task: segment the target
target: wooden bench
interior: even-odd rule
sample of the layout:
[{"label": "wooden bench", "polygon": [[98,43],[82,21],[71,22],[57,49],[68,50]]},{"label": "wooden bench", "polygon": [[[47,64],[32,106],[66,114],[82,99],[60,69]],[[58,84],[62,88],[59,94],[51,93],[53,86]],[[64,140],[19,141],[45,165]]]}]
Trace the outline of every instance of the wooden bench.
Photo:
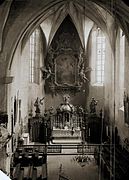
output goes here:
[{"label": "wooden bench", "polygon": [[20,163],[15,166],[17,167],[14,167],[13,174],[13,179],[16,180],[19,178],[20,172]]}]

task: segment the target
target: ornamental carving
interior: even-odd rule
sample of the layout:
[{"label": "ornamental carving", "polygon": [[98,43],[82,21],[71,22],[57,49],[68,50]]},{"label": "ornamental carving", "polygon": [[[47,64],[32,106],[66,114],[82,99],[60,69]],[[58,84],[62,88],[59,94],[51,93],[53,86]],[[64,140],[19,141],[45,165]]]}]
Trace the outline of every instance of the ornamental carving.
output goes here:
[{"label": "ornamental carving", "polygon": [[89,81],[87,77],[86,76],[86,72],[87,72],[91,71],[85,67],[86,56],[84,54],[84,50],[81,43],[79,36],[73,24],[72,25],[67,18],[67,23],[62,25],[64,26],[60,26],[60,27],[55,35],[51,44],[48,50],[45,60],[45,66],[41,68],[43,78],[45,81],[45,89],[47,93],[52,92],[53,94],[60,93],[74,93],[74,94],[80,91],[83,84],[88,82]]},{"label": "ornamental carving", "polygon": [[91,68],[87,67],[86,69],[84,63],[84,59],[82,56],[80,60],[80,53],[76,54],[78,53],[74,51],[66,48],[63,52],[58,53],[51,47],[49,52],[47,61],[46,62],[46,66],[41,68],[41,70],[43,75],[43,79],[47,80],[46,81],[46,83],[52,93],[56,94],[57,93],[62,92],[64,93],[71,92],[75,93],[80,91],[83,84],[84,83],[89,81],[85,73],[91,70]]}]

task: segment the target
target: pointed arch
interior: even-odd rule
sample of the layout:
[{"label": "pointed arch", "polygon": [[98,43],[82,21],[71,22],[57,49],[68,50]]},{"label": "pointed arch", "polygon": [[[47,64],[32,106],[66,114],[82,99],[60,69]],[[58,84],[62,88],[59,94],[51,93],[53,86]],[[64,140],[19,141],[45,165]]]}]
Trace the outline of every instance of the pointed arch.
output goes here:
[{"label": "pointed arch", "polygon": [[84,39],[82,35],[83,34],[81,31],[81,34],[79,30],[78,32],[78,29],[76,25],[73,20],[73,19],[69,13],[65,13],[63,16],[59,16],[62,17],[58,20],[55,20],[53,23],[50,34],[48,46],[50,45],[54,37],[54,36],[56,33],[58,29],[63,22],[67,16],[70,16],[71,19],[73,24],[75,27],[79,36],[82,46],[84,47]]},{"label": "pointed arch", "polygon": [[[57,1],[53,1],[50,3],[49,1],[45,6],[42,2],[41,6],[35,4],[35,8],[26,13],[28,13],[27,17],[25,17],[24,13],[24,9],[20,15],[15,19],[15,23],[13,23],[11,30],[7,30],[6,28],[7,33],[6,34],[6,38],[4,42],[3,47],[4,51],[8,52],[5,60],[7,69],[6,73],[8,73],[8,69],[10,69],[14,54],[17,47],[19,43],[30,29],[38,26],[47,18],[51,15],[55,15],[58,10],[59,9],[63,9],[62,13],[63,12],[65,11],[65,16],[69,13],[71,18],[72,18],[73,20],[73,16],[71,17],[71,12],[70,14],[71,8],[80,10],[79,9],[79,7],[81,7],[81,11],[79,13],[83,15],[82,17],[84,17],[84,15],[93,21],[109,36],[109,34],[107,28],[105,18],[104,20],[103,16],[101,12],[100,13],[95,3],[90,1],[85,1],[85,3],[81,1],[76,0],[75,2],[71,1],[63,1],[59,0]],[[24,16],[24,23],[19,24],[20,20],[18,19],[22,17]],[[13,41],[11,41],[12,29],[16,32],[14,36],[13,37]],[[50,36],[49,44],[53,37],[52,32]],[[81,36],[81,34],[78,29],[76,25],[75,26],[76,28],[79,33],[79,36]],[[84,38],[80,38],[82,43],[83,45],[84,43],[82,39]],[[18,30],[16,25],[20,26]],[[75,20],[73,22],[75,25]],[[7,23],[7,28],[8,26],[8,21]],[[84,6],[85,8],[85,13],[84,10]],[[64,17],[62,20],[65,18],[66,17]],[[61,23],[62,22],[58,23],[61,24]]]},{"label": "pointed arch", "polygon": [[[82,44],[83,48],[86,48],[88,37],[88,35],[86,38],[84,34],[87,33],[89,36],[89,33],[92,28],[94,23],[81,12],[80,14],[80,10],[77,5],[77,4],[73,3],[75,2],[70,2],[70,3],[66,5],[65,3],[60,10],[59,8],[57,12],[56,13],[56,14],[53,19],[53,22],[49,38],[48,47],[51,43],[53,38],[59,27],[64,20],[67,16],[71,16],[70,17],[77,31]],[[89,23],[90,21],[90,27],[89,25],[86,30],[84,27],[87,22]]]},{"label": "pointed arch", "polygon": [[35,29],[38,28],[40,31],[41,37],[43,48],[43,52],[46,53],[47,45],[47,43],[44,31],[43,30],[40,25],[37,27],[35,28],[35,27],[31,29],[30,28],[30,32],[29,30],[25,36],[24,36],[22,40],[21,50],[22,52],[24,48],[27,41],[30,36],[34,31]]}]

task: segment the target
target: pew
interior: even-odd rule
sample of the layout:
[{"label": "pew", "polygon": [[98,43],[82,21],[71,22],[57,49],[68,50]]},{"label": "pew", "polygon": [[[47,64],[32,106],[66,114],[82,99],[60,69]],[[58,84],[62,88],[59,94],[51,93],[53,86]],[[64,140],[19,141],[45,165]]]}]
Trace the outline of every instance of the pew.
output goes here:
[{"label": "pew", "polygon": [[46,156],[47,157],[45,153],[44,155],[44,146],[37,146],[29,148],[29,151],[27,147],[25,147],[17,149],[13,156],[13,164],[12,162],[13,167],[11,175],[13,180],[27,180],[46,179],[47,177]]},{"label": "pew", "polygon": [[36,149],[34,153],[33,151],[32,158],[32,163],[36,166],[40,165],[39,164],[39,153]]},{"label": "pew", "polygon": [[14,167],[13,174],[13,179],[16,180],[19,178],[20,172],[20,163],[15,166],[17,167]]},{"label": "pew", "polygon": [[20,173],[18,179],[19,180],[23,180],[24,176],[24,168],[22,168],[20,169]]},{"label": "pew", "polygon": [[32,180],[37,180],[37,168],[34,168],[33,171],[33,175]]},{"label": "pew", "polygon": [[19,159],[20,161],[19,156],[19,152],[16,151],[14,154],[14,158],[13,163],[14,161],[14,166],[15,166],[19,163],[20,163]]},{"label": "pew", "polygon": [[48,178],[47,177],[47,166],[48,165],[44,164],[42,166],[42,179]]},{"label": "pew", "polygon": [[33,165],[30,165],[28,171],[27,179],[30,180],[32,180],[33,174]]}]

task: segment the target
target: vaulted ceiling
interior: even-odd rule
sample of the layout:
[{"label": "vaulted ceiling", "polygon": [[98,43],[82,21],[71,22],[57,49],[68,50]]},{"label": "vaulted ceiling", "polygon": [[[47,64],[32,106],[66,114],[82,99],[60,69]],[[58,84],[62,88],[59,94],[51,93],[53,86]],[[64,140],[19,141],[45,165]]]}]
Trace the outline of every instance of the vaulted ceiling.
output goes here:
[{"label": "vaulted ceiling", "polygon": [[[123,30],[128,40],[129,40],[129,7],[121,0],[30,0],[9,0],[11,1],[5,0],[7,1],[0,1],[1,5],[0,6],[0,38],[1,60],[5,62],[4,66],[9,68],[15,51],[19,43],[23,38],[27,38],[34,29],[50,16],[55,13],[59,18],[55,17],[60,21],[56,25],[55,29],[51,35],[52,37],[66,15],[71,13],[71,8],[74,13],[76,9],[75,17],[71,15],[73,21],[76,25],[76,27],[80,27],[76,23],[76,19],[78,18],[78,14],[79,10],[82,15],[87,17],[90,19],[103,29],[103,31],[107,31],[108,23],[107,25],[106,18],[102,12],[103,10],[111,15],[114,19],[116,24],[120,26]],[[56,14],[57,10],[59,12]]]}]

